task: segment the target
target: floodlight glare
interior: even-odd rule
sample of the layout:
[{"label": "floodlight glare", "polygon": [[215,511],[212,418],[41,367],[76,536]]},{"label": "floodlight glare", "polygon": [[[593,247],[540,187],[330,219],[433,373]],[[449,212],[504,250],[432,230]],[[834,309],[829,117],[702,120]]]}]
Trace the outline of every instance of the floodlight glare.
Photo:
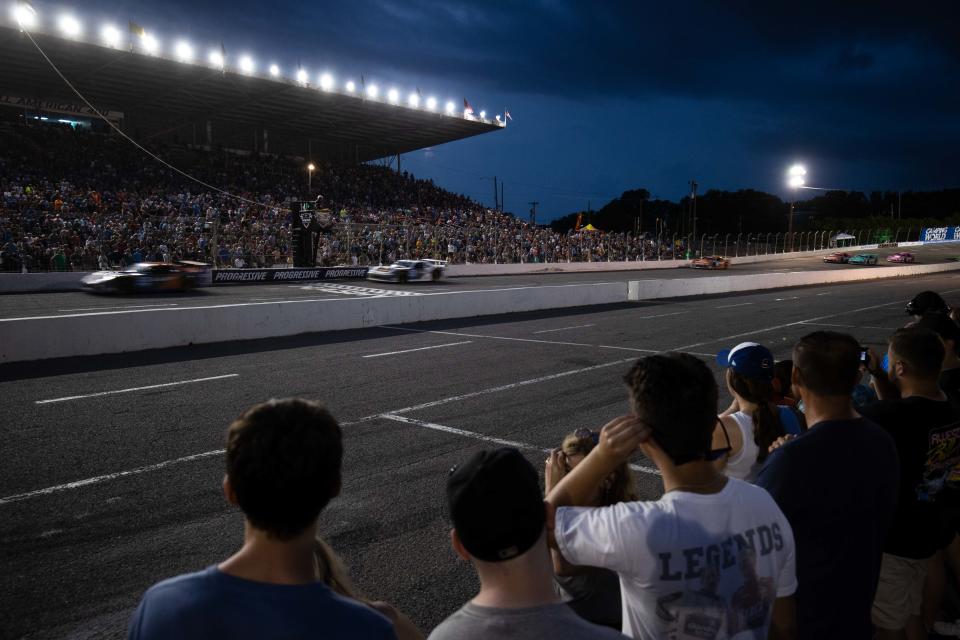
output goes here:
[{"label": "floodlight glare", "polygon": [[436,109],[437,105],[437,101],[435,97],[429,96],[426,101],[426,106],[428,110],[432,111]]},{"label": "floodlight glare", "polygon": [[306,85],[308,81],[308,74],[306,70],[302,69],[298,69],[296,76],[297,81],[302,85]]},{"label": "floodlight glare", "polygon": [[328,73],[323,73],[320,77],[320,85],[321,89],[325,91],[329,91],[333,88],[334,84],[334,79],[332,75]]},{"label": "floodlight glare", "polygon": [[175,47],[175,54],[178,60],[182,62],[191,62],[194,54],[192,46],[187,41],[179,41]]},{"label": "floodlight glare", "polygon": [[454,102],[452,101],[448,101],[445,106],[445,112],[446,114],[451,115],[454,113],[456,106]]},{"label": "floodlight glare", "polygon": [[805,182],[803,176],[799,175],[791,175],[788,180],[788,186],[795,189],[804,186]]},{"label": "floodlight glare", "polygon": [[83,31],[81,23],[73,16],[69,14],[63,14],[59,20],[59,27],[65,36],[72,38],[79,37]]},{"label": "floodlight glare", "polygon": [[276,64],[271,64],[269,68],[269,72],[272,77],[278,77],[280,74],[280,69],[278,65]]},{"label": "floodlight glare", "polygon": [[159,49],[159,43],[155,37],[148,33],[144,33],[141,38],[143,48],[149,55],[155,55]]},{"label": "floodlight glare", "polygon": [[252,58],[248,55],[245,55],[240,58],[239,63],[240,68],[243,73],[248,74],[252,74],[255,69],[255,64]]},{"label": "floodlight glare", "polygon": [[345,83],[345,88],[347,92],[352,93],[354,92],[356,88],[355,83],[351,80],[350,80]]},{"label": "floodlight glare", "polygon": [[107,24],[102,27],[101,33],[104,43],[111,48],[116,48],[120,45],[121,35],[119,30],[113,24]]},{"label": "floodlight glare", "polygon": [[399,100],[399,92],[396,88],[391,88],[388,92],[388,99],[392,104],[396,104]]},{"label": "floodlight glare", "polygon": [[366,88],[367,94],[369,98],[375,99],[378,95],[379,90],[376,84],[372,84]]},{"label": "floodlight glare", "polygon": [[807,172],[804,166],[799,164],[794,164],[796,165],[791,166],[788,172],[788,175],[793,176],[805,176]]},{"label": "floodlight glare", "polygon": [[309,172],[311,172],[315,170],[315,166],[313,163],[309,163],[307,167]]},{"label": "floodlight glare", "polygon": [[486,112],[482,110],[481,110],[479,114],[480,119],[484,119],[486,115]]},{"label": "floodlight glare", "polygon": [[20,27],[25,29],[35,27],[37,20],[36,12],[30,4],[17,2],[13,4],[12,13],[14,19]]},{"label": "floodlight glare", "polygon": [[415,93],[411,93],[408,98],[408,102],[411,107],[415,108],[419,106],[419,95]]},{"label": "floodlight glare", "polygon": [[218,68],[222,68],[224,66],[225,62],[224,58],[221,52],[215,50],[210,52],[209,56],[209,60],[210,64]]}]

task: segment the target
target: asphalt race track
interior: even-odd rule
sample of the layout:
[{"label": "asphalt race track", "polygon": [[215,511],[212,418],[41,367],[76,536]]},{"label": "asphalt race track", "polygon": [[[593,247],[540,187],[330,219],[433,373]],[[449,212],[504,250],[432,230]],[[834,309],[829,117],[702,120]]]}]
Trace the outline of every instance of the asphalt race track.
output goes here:
[{"label": "asphalt race track", "polygon": [[[243,518],[221,498],[223,434],[230,420],[251,404],[271,397],[300,396],[325,401],[344,426],[346,453],[343,494],[321,515],[321,532],[344,557],[358,586],[370,597],[395,603],[427,631],[474,594],[477,586],[470,568],[450,551],[442,493],[448,469],[479,448],[513,442],[541,469],[547,448],[558,446],[564,434],[582,426],[598,428],[627,409],[621,378],[635,357],[662,350],[686,350],[711,361],[714,352],[751,338],[769,345],[778,357],[787,356],[794,341],[807,332],[826,328],[850,332],[863,342],[877,346],[906,319],[903,305],[918,291],[929,288],[960,300],[960,274],[926,277],[491,317],[118,355],[0,366],[0,454],[0,637],[123,637],[128,616],[145,588],[157,580],[218,562],[240,547]],[[638,481],[645,498],[659,495],[660,485],[647,460],[636,459]],[[78,297],[92,307],[102,298]]]},{"label": "asphalt race track", "polygon": [[[425,295],[435,292],[463,291],[549,284],[613,282],[643,279],[706,277],[731,274],[772,273],[801,270],[876,269],[891,266],[883,260],[898,249],[869,250],[881,257],[878,266],[865,266],[825,264],[820,257],[775,258],[769,262],[735,265],[728,271],[713,271],[684,268],[642,271],[633,271],[452,278],[436,283],[415,283],[404,285],[362,280],[217,286],[184,293],[162,293],[150,295],[94,295],[83,292],[28,294],[11,294],[0,296],[0,318],[28,317],[131,310],[143,311],[177,307],[198,307],[223,304],[239,304],[304,299],[341,299],[358,296]],[[939,263],[960,256],[960,247],[950,244],[908,248],[917,256],[917,264]]]}]

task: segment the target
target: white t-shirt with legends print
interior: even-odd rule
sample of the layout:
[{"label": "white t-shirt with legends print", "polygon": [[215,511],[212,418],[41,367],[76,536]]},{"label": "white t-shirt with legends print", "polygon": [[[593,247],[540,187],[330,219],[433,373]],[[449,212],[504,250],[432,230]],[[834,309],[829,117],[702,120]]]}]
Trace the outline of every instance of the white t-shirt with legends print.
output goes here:
[{"label": "white t-shirt with legends print", "polygon": [[672,490],[656,502],[629,502],[601,508],[559,507],[556,518],[556,540],[561,553],[571,564],[604,567],[619,573],[624,608],[623,632],[634,639],[707,640],[767,638],[774,599],[794,594],[796,587],[794,541],[791,527],[771,496],[763,489],[731,477],[721,491],[711,495]]}]

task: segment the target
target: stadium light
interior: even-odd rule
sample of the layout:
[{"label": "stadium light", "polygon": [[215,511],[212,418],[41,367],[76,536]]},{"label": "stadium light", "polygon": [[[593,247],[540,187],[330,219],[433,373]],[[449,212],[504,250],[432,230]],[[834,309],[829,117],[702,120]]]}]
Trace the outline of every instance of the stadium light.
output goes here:
[{"label": "stadium light", "polygon": [[367,87],[366,91],[369,98],[376,99],[378,95],[379,90],[377,84],[372,84]]},{"label": "stadium light", "polygon": [[479,114],[479,116],[481,120],[485,119],[486,115],[486,112],[483,110],[481,110]]},{"label": "stadium light", "polygon": [[788,169],[788,186],[793,189],[799,188],[805,185],[806,168],[803,165],[795,164]]},{"label": "stadium light", "polygon": [[225,60],[224,57],[220,51],[213,50],[210,53],[208,58],[211,65],[218,68],[223,68],[225,64]]},{"label": "stadium light", "polygon": [[104,43],[111,48],[116,48],[120,45],[121,35],[119,30],[113,24],[106,24],[101,28],[101,33]]},{"label": "stadium light", "polygon": [[76,38],[82,35],[83,29],[82,24],[73,16],[69,14],[65,14],[60,17],[58,23],[59,27],[65,36],[72,38]]},{"label": "stadium light", "polygon": [[29,3],[23,2],[15,2],[12,8],[12,14],[14,19],[21,28],[26,29],[34,27],[37,22],[37,15],[35,10]]},{"label": "stadium light", "polygon": [[192,46],[187,41],[179,41],[175,47],[175,54],[177,59],[182,62],[192,62],[194,54]]},{"label": "stadium light", "polygon": [[334,80],[333,76],[329,73],[322,73],[319,80],[321,89],[324,91],[329,91],[333,89],[334,85]]},{"label": "stadium light", "polygon": [[151,55],[156,55],[159,49],[159,42],[155,37],[148,33],[144,33],[141,37],[142,45],[146,52]]},{"label": "stadium light", "polygon": [[271,64],[269,68],[269,72],[272,77],[279,77],[280,73],[280,69],[278,65],[276,64]]},{"label": "stadium light", "polygon": [[409,95],[408,102],[409,106],[416,109],[419,105],[419,95],[416,93],[412,93]]},{"label": "stadium light", "polygon": [[354,93],[356,88],[355,84],[352,80],[348,80],[345,84],[345,88],[348,93]]},{"label": "stadium light", "polygon": [[255,64],[253,59],[249,55],[245,55],[240,58],[239,63],[240,68],[243,73],[248,74],[253,74],[255,70]]},{"label": "stadium light", "polygon": [[393,104],[397,104],[399,100],[399,92],[396,88],[391,88],[388,92],[388,98],[389,102]]},{"label": "stadium light", "polygon": [[298,69],[296,76],[297,81],[301,84],[306,86],[309,77],[307,71],[303,69]]},{"label": "stadium light", "polygon": [[431,96],[426,99],[426,106],[428,110],[433,111],[437,108],[437,101],[435,97]]},{"label": "stadium light", "polygon": [[452,101],[448,101],[445,106],[445,113],[448,115],[453,115],[455,111],[456,106],[454,102]]}]

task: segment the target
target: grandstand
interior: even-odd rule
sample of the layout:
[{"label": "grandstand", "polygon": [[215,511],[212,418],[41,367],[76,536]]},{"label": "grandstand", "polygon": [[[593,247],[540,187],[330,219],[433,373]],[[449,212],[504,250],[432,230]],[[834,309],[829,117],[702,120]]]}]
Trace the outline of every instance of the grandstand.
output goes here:
[{"label": "grandstand", "polygon": [[[249,69],[245,72],[228,61],[225,66],[186,62],[146,53],[128,45],[113,47],[42,33],[39,28],[30,35],[81,94],[127,133],[142,143],[172,143],[270,153],[335,162],[361,162],[392,156],[498,130],[504,126],[499,120],[476,117],[427,97],[421,102],[419,89],[408,98],[382,89],[376,92],[353,85],[334,86],[332,77],[321,87]],[[7,120],[17,110],[22,117],[70,118],[91,121],[93,115],[44,59],[27,34],[12,25],[0,27],[0,102]]]}]

